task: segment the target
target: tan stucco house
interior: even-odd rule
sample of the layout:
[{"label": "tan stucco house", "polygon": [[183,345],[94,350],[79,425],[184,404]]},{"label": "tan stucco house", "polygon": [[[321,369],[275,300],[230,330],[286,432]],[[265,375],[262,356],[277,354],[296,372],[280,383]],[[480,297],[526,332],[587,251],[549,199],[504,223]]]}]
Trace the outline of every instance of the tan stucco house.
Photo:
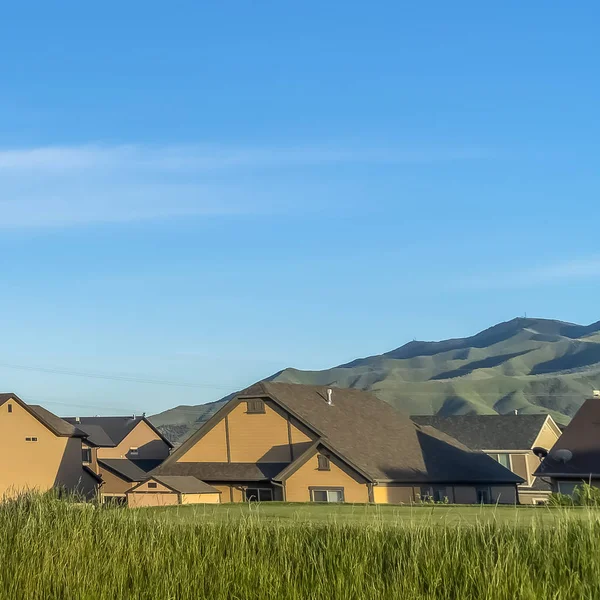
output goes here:
[{"label": "tan stucco house", "polygon": [[522,479],[482,452],[474,451],[447,435],[429,426],[419,426],[373,395],[359,390],[261,382],[236,395],[152,473],[153,477],[194,477],[219,491],[221,502],[284,500],[294,502],[409,503],[427,499],[457,503],[513,503],[517,502],[516,487]]},{"label": "tan stucco house", "polygon": [[153,476],[139,483],[127,491],[128,506],[132,508],[140,507],[182,505],[203,503],[208,504],[219,504],[221,491],[191,476]]},{"label": "tan stucco house", "polygon": [[148,473],[162,463],[169,455],[172,445],[145,417],[146,416],[127,416],[85,417],[66,417],[66,421],[86,434],[82,451],[83,464],[89,467],[102,478],[100,493],[101,499],[122,502],[126,502],[126,493],[132,486],[148,477]]},{"label": "tan stucco house", "polygon": [[82,495],[87,498],[93,497],[101,479],[89,468],[81,463],[82,443],[85,437],[85,433],[40,406],[27,404],[13,393],[0,394],[0,444],[4,445],[0,453],[0,498],[13,497],[25,491],[46,491],[53,488],[59,488]]},{"label": "tan stucco house", "polygon": [[561,435],[561,431],[550,415],[542,414],[513,414],[497,415],[423,416],[413,416],[411,420],[420,425],[428,425],[451,436],[470,448],[484,452],[524,480],[518,487],[519,503],[524,504],[541,504],[546,502],[552,491],[551,483],[548,478],[536,476],[535,472],[540,463],[539,454],[546,452],[553,447]]}]

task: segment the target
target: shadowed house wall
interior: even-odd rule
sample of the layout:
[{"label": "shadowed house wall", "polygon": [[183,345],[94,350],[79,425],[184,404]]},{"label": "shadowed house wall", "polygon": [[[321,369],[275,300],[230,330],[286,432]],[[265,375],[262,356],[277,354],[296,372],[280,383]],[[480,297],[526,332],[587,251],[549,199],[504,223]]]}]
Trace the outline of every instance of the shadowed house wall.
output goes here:
[{"label": "shadowed house wall", "polygon": [[491,486],[491,495],[492,503],[496,504],[516,504],[517,500],[517,496],[515,486]]},{"label": "shadowed house wall", "polygon": [[311,500],[309,488],[317,487],[328,488],[344,488],[344,502],[351,503],[369,503],[369,496],[367,484],[358,474],[354,475],[350,469],[344,466],[334,458],[330,458],[330,471],[322,471],[318,469],[318,454],[315,454],[285,481],[286,500],[290,502],[306,502]]},{"label": "shadowed house wall", "polygon": [[477,504],[477,493],[475,487],[469,486],[454,486],[454,496],[456,504]]},{"label": "shadowed house wall", "polygon": [[[134,428],[116,447],[110,448],[98,448],[98,458],[123,458],[146,459],[163,459],[168,457],[169,453],[169,447],[159,435],[150,427],[144,421],[140,421]],[[133,447],[138,447],[138,455],[132,455],[129,449]]]},{"label": "shadowed house wall", "polygon": [[[7,401],[0,408],[0,443],[2,447],[0,451],[0,496],[11,496],[26,490],[34,490],[45,491],[57,485],[64,486],[74,491],[80,484],[80,491],[89,494],[94,492],[90,487],[93,478],[83,470],[81,459],[82,453],[81,439],[57,436],[23,408],[16,401]],[[26,441],[26,437],[37,438],[36,442]],[[8,412],[8,405],[12,405],[12,413]]]},{"label": "shadowed house wall", "polygon": [[107,469],[100,466],[100,474],[103,480],[103,484],[100,489],[102,496],[112,496],[114,495],[123,496],[127,490],[135,484],[130,481],[124,479]]}]

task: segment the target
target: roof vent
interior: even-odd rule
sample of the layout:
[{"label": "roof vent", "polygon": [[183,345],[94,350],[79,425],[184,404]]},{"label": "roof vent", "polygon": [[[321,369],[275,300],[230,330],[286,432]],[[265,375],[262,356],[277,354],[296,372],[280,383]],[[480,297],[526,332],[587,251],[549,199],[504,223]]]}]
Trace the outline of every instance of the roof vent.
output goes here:
[{"label": "roof vent", "polygon": [[600,390],[593,390],[593,398],[598,399],[600,399]]},{"label": "roof vent", "polygon": [[327,391],[327,403],[328,405],[332,405],[334,403],[332,402],[333,390],[330,388],[328,388]]},{"label": "roof vent", "polygon": [[518,415],[518,409],[515,409],[514,411],[514,415]]},{"label": "roof vent", "polygon": [[75,417],[75,422],[79,424],[81,421],[80,417]]}]

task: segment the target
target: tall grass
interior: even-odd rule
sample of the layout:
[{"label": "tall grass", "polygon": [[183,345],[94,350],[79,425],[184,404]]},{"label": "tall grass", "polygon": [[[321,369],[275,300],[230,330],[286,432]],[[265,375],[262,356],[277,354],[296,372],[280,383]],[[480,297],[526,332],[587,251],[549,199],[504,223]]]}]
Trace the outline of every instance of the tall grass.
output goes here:
[{"label": "tall grass", "polygon": [[284,526],[254,518],[225,522],[179,523],[166,520],[153,520],[139,511],[85,506],[47,496],[29,496],[0,506],[0,599],[158,599],[162,600],[235,599],[351,600],[356,599],[444,600],[588,599],[600,598],[600,519],[591,510],[585,519],[558,517],[550,527],[535,523],[525,526],[483,523],[472,526],[448,527],[426,523],[393,525],[376,520],[366,524],[314,524],[303,522]]}]

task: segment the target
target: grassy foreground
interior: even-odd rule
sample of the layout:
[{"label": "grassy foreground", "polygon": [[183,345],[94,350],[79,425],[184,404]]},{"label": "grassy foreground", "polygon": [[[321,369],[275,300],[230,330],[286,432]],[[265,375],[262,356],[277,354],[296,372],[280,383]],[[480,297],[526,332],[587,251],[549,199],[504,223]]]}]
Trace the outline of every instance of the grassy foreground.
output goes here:
[{"label": "grassy foreground", "polygon": [[158,599],[162,600],[277,599],[311,600],[394,599],[496,600],[535,599],[600,599],[600,515],[591,511],[579,512],[576,519],[556,512],[552,528],[535,522],[519,526],[491,521],[448,527],[422,522],[368,520],[358,523],[324,523],[305,521],[286,525],[253,515],[229,521],[183,521],[150,518],[147,511],[93,508],[45,497],[32,497],[0,506],[0,599]]}]

